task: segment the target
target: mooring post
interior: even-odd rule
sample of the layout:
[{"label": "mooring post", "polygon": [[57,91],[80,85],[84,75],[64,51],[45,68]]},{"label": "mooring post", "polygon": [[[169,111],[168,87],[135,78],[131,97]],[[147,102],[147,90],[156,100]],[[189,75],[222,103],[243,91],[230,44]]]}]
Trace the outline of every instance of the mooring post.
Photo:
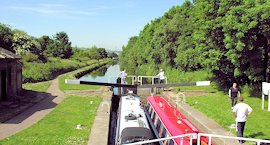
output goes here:
[{"label": "mooring post", "polygon": [[[118,87],[118,97],[122,96],[121,95],[121,87]],[[121,84],[121,77],[118,77],[117,80],[117,84]]]}]

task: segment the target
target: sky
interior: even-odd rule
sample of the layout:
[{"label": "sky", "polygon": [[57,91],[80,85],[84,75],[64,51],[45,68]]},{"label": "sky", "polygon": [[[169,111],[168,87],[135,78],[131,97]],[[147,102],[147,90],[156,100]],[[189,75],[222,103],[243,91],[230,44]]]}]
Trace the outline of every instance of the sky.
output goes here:
[{"label": "sky", "polygon": [[8,24],[13,29],[20,29],[37,38],[46,35],[51,37],[57,33],[63,31],[67,33],[73,46],[88,48],[93,46],[102,47],[108,50],[115,50],[119,51],[122,50],[122,46],[126,45],[130,37],[138,35],[145,25],[156,18],[160,17],[173,6],[181,5],[184,0],[0,0],[1,3],[0,8],[0,23]]}]

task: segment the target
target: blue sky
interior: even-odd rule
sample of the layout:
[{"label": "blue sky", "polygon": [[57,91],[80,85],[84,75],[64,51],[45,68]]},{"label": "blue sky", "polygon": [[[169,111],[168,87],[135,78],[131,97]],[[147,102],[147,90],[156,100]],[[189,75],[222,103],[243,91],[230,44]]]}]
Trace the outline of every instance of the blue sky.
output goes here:
[{"label": "blue sky", "polygon": [[0,0],[1,4],[0,9],[0,22],[10,25],[12,29],[16,28],[24,31],[33,36],[38,37],[45,35],[52,36],[59,32],[63,31],[68,34],[73,46],[84,47],[90,47],[94,45],[112,50],[121,50],[122,46],[127,44],[129,38],[139,34],[143,27],[152,20],[161,16],[173,6],[180,5],[182,4],[184,0]]}]

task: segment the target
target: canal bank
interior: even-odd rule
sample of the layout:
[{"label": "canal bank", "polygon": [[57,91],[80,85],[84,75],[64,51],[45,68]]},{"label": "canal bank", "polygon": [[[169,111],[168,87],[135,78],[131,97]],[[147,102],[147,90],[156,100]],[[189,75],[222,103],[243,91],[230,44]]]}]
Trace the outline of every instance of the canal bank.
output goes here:
[{"label": "canal bank", "polygon": [[[204,133],[210,134],[214,134],[226,136],[231,136],[235,137],[235,135],[231,132],[235,131],[235,128],[231,128],[231,130],[229,131],[227,131],[218,124],[213,120],[209,118],[205,115],[202,113],[191,107],[185,103],[181,101],[176,101],[180,99],[175,97],[180,97],[175,93],[177,92],[169,91],[165,91],[161,94],[166,98],[167,98],[170,102],[176,106],[177,106],[178,110],[200,130]],[[231,145],[238,144],[237,140],[233,139],[213,138],[213,142],[217,145]],[[247,143],[243,144],[246,145],[246,144]]]},{"label": "canal bank", "polygon": [[108,138],[107,138],[109,135],[110,114],[111,102],[112,93],[109,89],[108,87],[102,87],[102,93],[103,91],[102,95],[101,93],[102,101],[97,111],[96,117],[95,118],[94,123],[91,129],[89,138],[88,145],[107,145],[108,143]]}]

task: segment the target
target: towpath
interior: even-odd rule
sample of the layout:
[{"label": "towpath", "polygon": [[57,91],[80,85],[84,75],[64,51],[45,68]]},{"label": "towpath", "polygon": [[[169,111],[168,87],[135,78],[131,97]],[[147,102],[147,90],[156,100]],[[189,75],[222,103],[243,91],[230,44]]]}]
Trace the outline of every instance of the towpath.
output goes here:
[{"label": "towpath", "polygon": [[4,123],[0,123],[0,139],[2,139],[10,136],[17,133],[26,128],[27,128],[40,120],[45,116],[51,111],[55,108],[54,107],[62,101],[64,97],[64,93],[59,90],[58,85],[58,77],[51,81],[52,82],[50,86],[47,91],[47,94],[39,94],[42,95],[48,95],[46,96],[42,96],[45,98],[39,102],[26,110],[22,113],[10,119]]}]

